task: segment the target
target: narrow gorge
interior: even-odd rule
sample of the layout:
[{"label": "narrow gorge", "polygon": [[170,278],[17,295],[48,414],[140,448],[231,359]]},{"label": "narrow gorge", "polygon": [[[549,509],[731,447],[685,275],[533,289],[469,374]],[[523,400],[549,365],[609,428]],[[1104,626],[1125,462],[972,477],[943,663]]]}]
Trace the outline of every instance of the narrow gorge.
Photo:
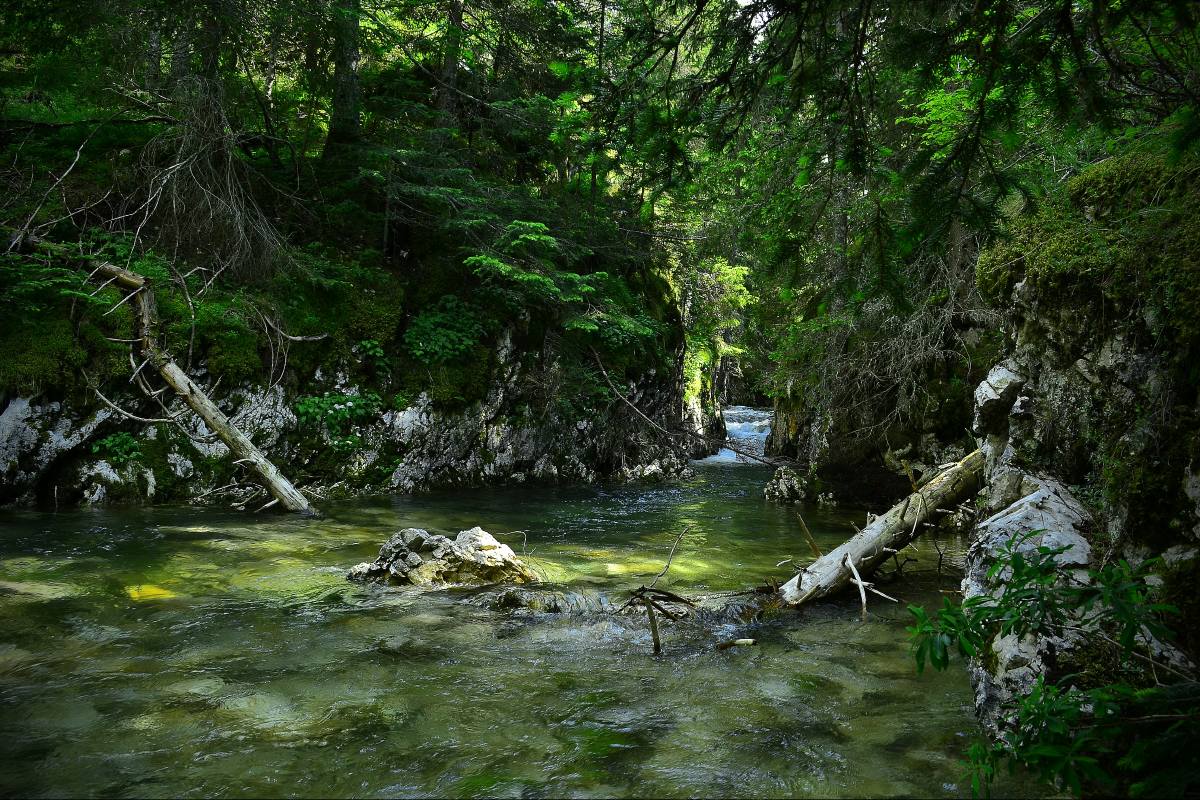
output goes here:
[{"label": "narrow gorge", "polygon": [[87,0],[74,4],[11,0],[0,30],[0,797],[89,797],[1193,797],[1200,786],[1200,618],[1200,14],[1178,0],[1121,3],[587,0]]}]

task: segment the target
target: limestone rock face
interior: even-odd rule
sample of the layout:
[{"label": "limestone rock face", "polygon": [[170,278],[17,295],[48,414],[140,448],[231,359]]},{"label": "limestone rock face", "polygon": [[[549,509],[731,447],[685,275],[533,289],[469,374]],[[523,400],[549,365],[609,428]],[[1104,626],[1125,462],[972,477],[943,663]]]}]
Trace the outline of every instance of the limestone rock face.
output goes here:
[{"label": "limestone rock face", "polygon": [[1015,372],[1011,361],[994,365],[987,377],[975,390],[975,428],[979,429],[987,427],[995,428],[1007,418],[1019,392],[1025,383],[1024,379]]},{"label": "limestone rock face", "polygon": [[[987,574],[1007,544],[1017,536],[1038,532],[1020,541],[1018,552],[1032,553],[1039,547],[1067,548],[1054,560],[1077,581],[1085,581],[1092,548],[1085,535],[1095,527],[1091,516],[1066,488],[1053,479],[1023,474],[1020,489],[1026,493],[1010,505],[977,524],[966,558],[966,570],[962,585],[964,598],[1000,594],[1011,573],[1004,569],[992,580]],[[1075,637],[998,635],[991,644],[994,659],[972,659],[969,668],[975,690],[975,707],[984,724],[994,732],[1002,725],[1001,708],[1004,703],[1027,692],[1041,675],[1047,674],[1049,665],[1067,662],[1081,640]]]},{"label": "limestone rock face", "polygon": [[[514,343],[511,331],[499,337],[486,372],[481,372],[479,397],[464,407],[421,392],[400,406],[379,408],[340,430],[300,421],[294,410],[299,398],[286,381],[271,387],[248,384],[230,387],[215,398],[222,411],[287,475],[289,464],[304,464],[310,472],[304,485],[325,498],[382,492],[413,493],[448,487],[471,487],[527,483],[591,483],[602,479],[660,481],[687,476],[689,467],[675,444],[664,440],[621,402],[588,411],[546,401],[544,387],[558,384],[567,367],[549,345],[537,358]],[[224,504],[247,499],[253,488],[218,489],[235,482],[228,451],[178,399],[167,398],[169,412],[181,420],[188,434],[168,426],[145,426],[128,420],[97,402],[0,396],[0,505],[100,505],[194,500]],[[674,429],[682,423],[720,442],[725,437],[719,412],[696,403],[684,404],[677,376],[648,368],[635,378],[625,378],[617,389],[647,415]],[[296,381],[304,395],[334,394],[350,398],[365,398],[370,388],[355,384],[346,364],[334,363]],[[93,446],[117,431],[133,434],[143,445],[134,465],[107,464]],[[162,413],[134,389],[110,389],[110,399],[135,414],[156,416]],[[203,386],[215,383],[201,361],[192,374]]]},{"label": "limestone rock face", "polygon": [[[1019,281],[1013,286],[1006,308],[1007,352],[975,390],[974,431],[986,457],[984,481],[962,586],[965,598],[1001,593],[1006,575],[989,582],[987,572],[1002,557],[1001,548],[1015,536],[1037,531],[1021,548],[1068,547],[1057,561],[1078,581],[1085,581],[1094,550],[1137,563],[1159,554],[1164,559],[1152,583],[1164,598],[1192,595],[1195,570],[1186,561],[1177,566],[1168,556],[1191,553],[1200,539],[1200,488],[1194,419],[1199,419],[1195,397],[1180,390],[1179,372],[1157,344],[1156,328],[1140,315],[1114,307],[1109,315],[1082,314],[1071,293]],[[1003,702],[1023,694],[1039,675],[1051,680],[1076,672],[1085,651],[1069,632],[1061,636],[996,637],[989,654],[970,663],[977,711],[993,733],[1004,724],[998,713]],[[1185,634],[1195,625],[1183,624],[1182,655],[1152,641],[1146,645],[1173,663],[1200,652],[1200,638]],[[1077,498],[1086,498],[1090,512]]]},{"label": "limestone rock face", "polygon": [[454,539],[415,528],[403,529],[388,539],[380,549],[379,557],[373,562],[364,562],[351,568],[347,577],[351,580],[380,582],[399,585],[434,586],[449,584],[527,583],[535,581],[536,577],[530,568],[517,558],[511,548],[495,539],[491,534],[479,527],[460,532]]},{"label": "limestone rock face", "polygon": [[113,414],[104,407],[91,413],[75,413],[57,401],[41,401],[35,398],[16,397],[9,400],[0,412],[0,505],[11,503],[31,503],[39,481],[61,458],[88,443],[97,431]]},{"label": "limestone rock face", "polygon": [[780,466],[764,488],[764,495],[767,500],[777,503],[783,504],[804,502],[808,497],[808,487],[806,481],[792,468],[785,466]]}]

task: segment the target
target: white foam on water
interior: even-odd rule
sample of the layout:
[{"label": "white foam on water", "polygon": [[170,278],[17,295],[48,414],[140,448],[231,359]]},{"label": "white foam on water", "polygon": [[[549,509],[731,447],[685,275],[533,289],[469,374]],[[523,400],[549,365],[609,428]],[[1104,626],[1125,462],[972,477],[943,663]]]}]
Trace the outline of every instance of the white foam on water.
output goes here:
[{"label": "white foam on water", "polygon": [[[727,433],[727,442],[742,450],[756,454],[763,454],[770,431],[773,415],[771,409],[742,406],[730,406],[723,409]],[[757,463],[744,458],[727,447],[723,447],[717,454],[696,461],[700,464],[738,464]]]}]

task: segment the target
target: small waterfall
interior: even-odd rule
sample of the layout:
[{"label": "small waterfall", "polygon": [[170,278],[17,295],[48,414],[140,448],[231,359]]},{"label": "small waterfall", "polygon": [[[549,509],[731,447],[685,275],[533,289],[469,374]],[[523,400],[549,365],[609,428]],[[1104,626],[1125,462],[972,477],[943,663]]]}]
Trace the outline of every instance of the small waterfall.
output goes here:
[{"label": "small waterfall", "polygon": [[[771,409],[742,406],[730,406],[723,409],[728,441],[742,450],[759,455],[763,454],[771,426],[773,414]],[[744,463],[754,463],[737,455],[733,450],[724,447],[715,455],[697,461],[701,464]]]}]

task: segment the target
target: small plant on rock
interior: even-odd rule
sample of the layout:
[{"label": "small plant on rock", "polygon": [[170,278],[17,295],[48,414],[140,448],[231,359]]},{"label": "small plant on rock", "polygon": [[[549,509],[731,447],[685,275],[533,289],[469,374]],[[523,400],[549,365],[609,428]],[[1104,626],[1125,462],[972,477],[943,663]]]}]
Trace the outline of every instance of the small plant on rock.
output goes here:
[{"label": "small plant on rock", "polygon": [[1200,760],[1193,743],[1200,734],[1200,683],[1145,652],[1149,636],[1162,640],[1172,637],[1162,618],[1176,609],[1150,599],[1146,579],[1156,559],[1133,566],[1124,560],[1088,571],[1086,582],[1057,562],[1066,547],[1022,547],[1039,530],[1010,539],[987,574],[990,581],[1004,580],[999,595],[979,595],[956,604],[947,599],[936,613],[909,605],[915,623],[908,628],[918,673],[929,663],[938,671],[948,668],[952,652],[986,661],[995,636],[1035,634],[1082,637],[1083,648],[1113,654],[1118,670],[1102,677],[1086,674],[1096,666],[1081,658],[1086,673],[1039,677],[1033,687],[1001,708],[1008,722],[997,742],[977,742],[968,751],[968,774],[974,794],[986,794],[1001,764],[1024,767],[1046,782],[1077,796],[1087,792],[1124,793],[1133,796],[1180,796],[1200,785]]},{"label": "small plant on rock", "polygon": [[91,448],[92,453],[100,455],[115,467],[119,468],[141,458],[141,444],[138,439],[128,432],[121,431],[107,436],[93,444]]},{"label": "small plant on rock", "polygon": [[304,396],[296,401],[295,412],[302,427],[321,429],[328,434],[330,447],[339,452],[352,452],[362,447],[362,438],[357,432],[357,427],[378,417],[383,405],[381,398],[375,392],[367,392],[360,395],[345,395],[326,392],[319,396]]}]

